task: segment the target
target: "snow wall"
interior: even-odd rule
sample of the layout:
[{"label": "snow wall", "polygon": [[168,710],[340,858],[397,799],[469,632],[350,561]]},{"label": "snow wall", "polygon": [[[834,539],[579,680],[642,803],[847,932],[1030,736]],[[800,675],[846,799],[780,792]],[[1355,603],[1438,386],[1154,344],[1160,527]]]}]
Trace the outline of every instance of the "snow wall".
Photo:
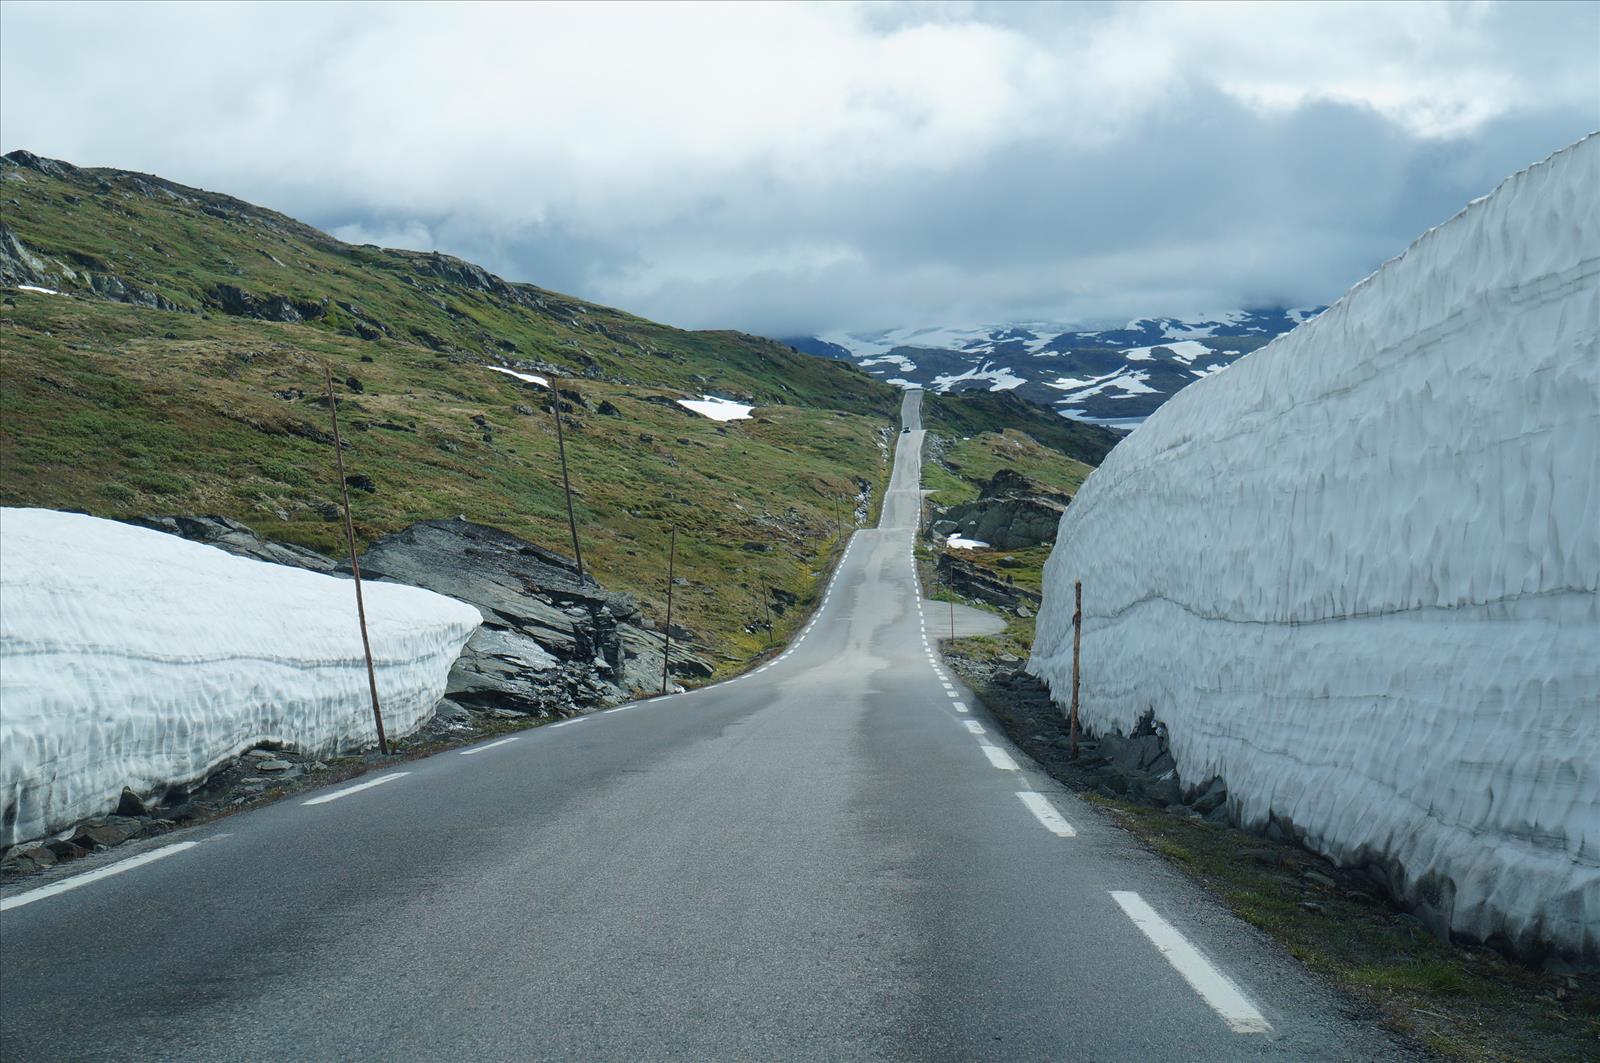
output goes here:
[{"label": "snow wall", "polygon": [[1128,733],[1148,710],[1163,723],[1185,788],[1224,778],[1238,820],[1259,829],[1272,817],[1340,865],[1372,867],[1437,928],[1532,955],[1600,958],[1600,135],[1590,137],[1515,175],[1390,261],[1319,317],[1176,395],[1112,451],[1065,512],[1049,562],[1030,671],[1047,681],[1059,703],[1071,696],[1073,580],[1084,581],[1081,718],[1095,731]]},{"label": "snow wall", "polygon": [[[125,785],[142,794],[201,778],[220,763],[265,740],[330,752],[376,741],[352,581],[244,558],[159,532],[76,514],[30,509],[0,509],[0,842],[12,845],[114,808]],[[363,583],[380,699],[389,735],[405,734],[427,718],[444,692],[448,671],[481,619],[475,607],[408,585]]]}]

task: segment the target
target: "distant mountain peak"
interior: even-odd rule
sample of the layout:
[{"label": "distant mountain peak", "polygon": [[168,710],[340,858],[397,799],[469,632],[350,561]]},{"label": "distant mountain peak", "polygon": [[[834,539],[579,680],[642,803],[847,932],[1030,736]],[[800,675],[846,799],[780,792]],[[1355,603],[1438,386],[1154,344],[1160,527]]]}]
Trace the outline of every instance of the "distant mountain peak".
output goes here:
[{"label": "distant mountain peak", "polygon": [[798,351],[851,361],[875,377],[903,387],[921,387],[940,392],[971,390],[1011,391],[1052,408],[1067,418],[1126,426],[1138,423],[1184,386],[1227,367],[1232,361],[1288,332],[1321,311],[1322,307],[1226,309],[1179,316],[1136,318],[1119,327],[1087,329],[1079,325],[1036,321],[973,326],[927,326],[780,338]]}]

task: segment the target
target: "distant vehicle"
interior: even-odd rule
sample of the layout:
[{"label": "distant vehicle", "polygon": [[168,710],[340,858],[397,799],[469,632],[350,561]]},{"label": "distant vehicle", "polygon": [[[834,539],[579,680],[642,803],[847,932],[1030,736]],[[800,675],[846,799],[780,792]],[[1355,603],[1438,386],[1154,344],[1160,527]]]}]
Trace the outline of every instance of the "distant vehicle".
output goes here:
[{"label": "distant vehicle", "polygon": [[907,434],[912,430],[908,427],[904,427],[902,430],[902,434]]}]

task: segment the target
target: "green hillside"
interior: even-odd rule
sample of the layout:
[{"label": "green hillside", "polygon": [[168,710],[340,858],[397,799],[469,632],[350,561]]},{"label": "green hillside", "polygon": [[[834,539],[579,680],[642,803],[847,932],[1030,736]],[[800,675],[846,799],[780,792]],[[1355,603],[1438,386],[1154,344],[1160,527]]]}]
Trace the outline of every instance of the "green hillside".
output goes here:
[{"label": "green hillside", "polygon": [[[666,537],[678,527],[680,587],[673,612],[712,656],[732,666],[765,642],[754,629],[770,587],[808,599],[835,541],[837,514],[848,516],[865,483],[874,501],[885,485],[899,392],[842,362],[799,354],[778,343],[740,333],[682,331],[496,276],[452,257],[347,245],[280,214],[146,175],[72,167],[17,152],[0,166],[0,328],[0,504],[75,509],[110,517],[166,513],[232,516],[270,537],[338,554],[342,546],[322,365],[336,378],[357,533],[363,544],[419,520],[459,514],[570,552],[548,392],[489,367],[559,376],[584,558],[602,583],[634,593],[660,619]],[[705,391],[755,404],[755,418],[720,424],[676,405]]]}]

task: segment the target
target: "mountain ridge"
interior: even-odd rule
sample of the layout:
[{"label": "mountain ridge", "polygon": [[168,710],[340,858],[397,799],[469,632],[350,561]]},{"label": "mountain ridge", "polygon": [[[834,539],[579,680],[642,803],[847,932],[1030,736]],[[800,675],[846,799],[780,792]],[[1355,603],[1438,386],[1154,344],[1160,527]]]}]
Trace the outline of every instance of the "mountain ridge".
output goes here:
[{"label": "mountain ridge", "polygon": [[1183,317],[1136,318],[1119,327],[1088,329],[1058,323],[1023,322],[971,327],[934,327],[827,333],[781,339],[797,351],[851,362],[877,378],[900,387],[919,386],[942,394],[975,390],[1013,391],[1068,418],[1090,422],[1137,423],[1188,383],[1221,369],[1321,312],[1322,306],[1231,310]]}]

